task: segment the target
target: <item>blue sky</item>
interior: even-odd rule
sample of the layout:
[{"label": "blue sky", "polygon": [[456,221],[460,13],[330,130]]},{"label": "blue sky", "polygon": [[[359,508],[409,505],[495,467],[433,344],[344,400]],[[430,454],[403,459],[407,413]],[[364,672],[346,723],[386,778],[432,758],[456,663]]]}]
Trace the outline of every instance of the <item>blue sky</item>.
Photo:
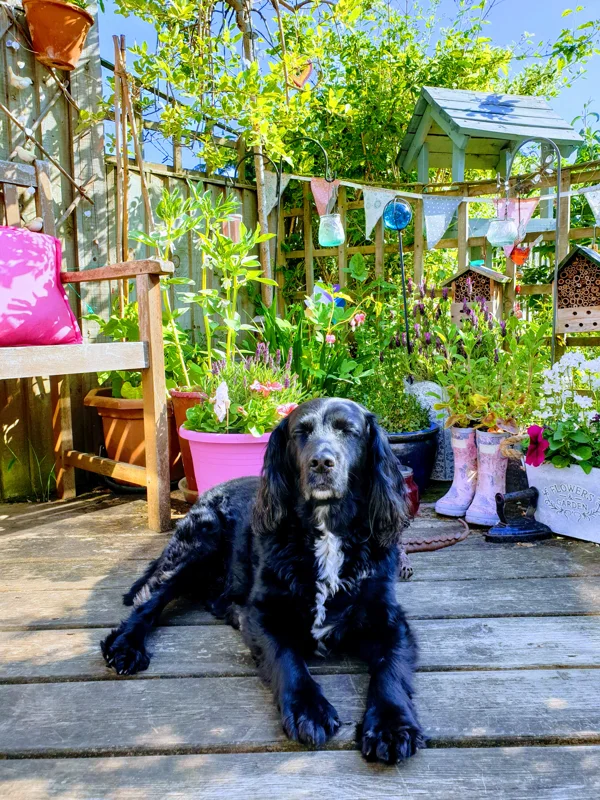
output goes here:
[{"label": "blue sky", "polygon": [[[535,34],[535,41],[554,40],[563,27],[584,22],[600,15],[600,2],[593,0],[579,4],[584,5],[584,11],[562,18],[562,12],[567,8],[575,8],[578,0],[501,0],[490,14],[491,24],[486,32],[496,43],[503,44],[519,41],[524,31]],[[585,103],[592,99],[591,109],[600,112],[600,56],[595,56],[588,64],[586,75],[578,79],[572,87],[564,91],[561,96],[552,101],[553,108],[569,122],[582,111]],[[106,0],[106,12],[100,17],[100,35],[102,56],[113,61],[112,34],[126,34],[128,45],[145,40],[152,46],[156,40],[156,33],[151,26],[133,17],[126,18],[114,13],[114,0]],[[440,11],[440,25],[454,17],[456,6],[454,0],[442,0]]]}]

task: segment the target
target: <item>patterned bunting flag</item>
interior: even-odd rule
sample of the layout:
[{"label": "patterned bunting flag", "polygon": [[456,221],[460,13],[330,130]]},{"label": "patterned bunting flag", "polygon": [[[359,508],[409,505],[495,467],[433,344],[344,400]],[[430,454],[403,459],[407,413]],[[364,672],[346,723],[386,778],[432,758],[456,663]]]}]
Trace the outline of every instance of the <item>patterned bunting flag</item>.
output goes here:
[{"label": "patterned bunting flag", "polygon": [[[265,202],[267,215],[273,209],[277,202],[277,174],[265,169],[264,174]],[[280,194],[282,196],[291,178],[291,175],[282,173],[280,183]]]},{"label": "patterned bunting flag", "polygon": [[374,227],[381,217],[386,205],[397,196],[397,192],[393,190],[377,188],[372,188],[363,186],[363,192],[365,215],[365,233],[366,239],[371,239],[370,235]]},{"label": "patterned bunting flag", "polygon": [[595,218],[596,225],[600,226],[600,189],[593,191],[584,193],[585,198],[586,198]]},{"label": "patterned bunting flag", "polygon": [[331,213],[337,198],[338,189],[340,184],[339,180],[329,182],[323,178],[311,178],[310,185],[319,216]]},{"label": "patterned bunting flag", "polygon": [[463,197],[448,196],[450,197],[431,196],[423,195],[423,210],[424,214],[427,240],[427,249],[433,249],[442,238],[448,227],[459,205],[463,201]]},{"label": "patterned bunting flag", "polygon": [[513,198],[508,200],[508,207],[506,199],[499,199],[495,200],[496,211],[498,218],[505,218],[513,219],[517,222],[518,230],[518,237],[512,245],[505,246],[504,250],[506,257],[510,257],[513,247],[524,239],[527,231],[527,226],[539,202],[540,198],[536,197],[527,199]]}]

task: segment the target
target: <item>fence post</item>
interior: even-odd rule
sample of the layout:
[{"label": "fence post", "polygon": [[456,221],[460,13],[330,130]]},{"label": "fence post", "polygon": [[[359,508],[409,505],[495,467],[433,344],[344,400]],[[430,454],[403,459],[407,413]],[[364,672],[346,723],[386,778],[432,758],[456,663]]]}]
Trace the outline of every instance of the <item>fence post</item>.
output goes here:
[{"label": "fence post", "polygon": [[376,224],[375,231],[375,276],[378,278],[384,276],[384,231],[383,220],[381,217]]},{"label": "fence post", "polygon": [[[338,262],[339,284],[342,289],[347,286],[347,274],[345,270],[347,267],[347,245],[345,236],[344,242],[338,247]],[[340,215],[341,221],[344,231],[346,231],[347,223],[347,188],[341,184],[338,191],[338,211]]]},{"label": "fence post", "polygon": [[414,203],[414,240],[413,263],[413,275],[415,283],[418,284],[422,281],[424,272],[424,234],[423,227],[424,223],[423,200],[419,199]]},{"label": "fence post", "polygon": [[304,239],[304,251],[306,284],[306,292],[308,296],[312,295],[314,288],[314,266],[313,247],[312,224],[311,195],[310,184],[304,181],[303,192],[303,203],[304,215],[303,213],[304,229],[303,235]]}]

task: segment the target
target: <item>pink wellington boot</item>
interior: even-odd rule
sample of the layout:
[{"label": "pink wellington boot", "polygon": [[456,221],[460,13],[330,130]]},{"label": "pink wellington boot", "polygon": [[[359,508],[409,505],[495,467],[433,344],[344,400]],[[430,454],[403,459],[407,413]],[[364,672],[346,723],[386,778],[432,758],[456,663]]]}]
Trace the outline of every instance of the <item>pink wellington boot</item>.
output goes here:
[{"label": "pink wellington boot", "polygon": [[504,433],[493,433],[477,430],[477,454],[478,464],[477,483],[475,496],[466,514],[467,522],[485,526],[492,526],[498,523],[499,519],[496,509],[496,493],[506,493],[506,473],[508,459],[502,455],[500,448],[502,441],[510,434]]},{"label": "pink wellington boot", "polygon": [[454,477],[452,485],[447,494],[435,503],[435,511],[440,514],[448,516],[459,517],[463,516],[471,504],[475,493],[477,476],[477,451],[474,429],[451,427],[451,441],[454,458]]}]

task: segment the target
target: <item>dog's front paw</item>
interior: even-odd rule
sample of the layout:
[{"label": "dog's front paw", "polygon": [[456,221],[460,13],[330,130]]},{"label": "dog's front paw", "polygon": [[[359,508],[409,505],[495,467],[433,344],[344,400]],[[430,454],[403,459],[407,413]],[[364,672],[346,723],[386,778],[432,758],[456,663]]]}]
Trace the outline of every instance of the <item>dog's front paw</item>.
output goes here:
[{"label": "dog's front paw", "polygon": [[375,707],[367,709],[362,724],[358,726],[358,739],[361,751],[367,761],[379,761],[389,764],[394,764],[413,756],[417,750],[425,746],[425,738],[415,719],[408,709],[394,706],[380,708]]},{"label": "dog's front paw", "polygon": [[341,724],[336,710],[322,694],[316,684],[308,689],[297,691],[282,707],[282,722],[284,730],[288,737],[311,747],[321,746],[336,733]]},{"label": "dog's front paw", "polygon": [[150,662],[150,658],[143,645],[134,642],[119,630],[115,628],[101,643],[102,654],[108,666],[113,667],[118,675],[131,675],[147,669]]}]

